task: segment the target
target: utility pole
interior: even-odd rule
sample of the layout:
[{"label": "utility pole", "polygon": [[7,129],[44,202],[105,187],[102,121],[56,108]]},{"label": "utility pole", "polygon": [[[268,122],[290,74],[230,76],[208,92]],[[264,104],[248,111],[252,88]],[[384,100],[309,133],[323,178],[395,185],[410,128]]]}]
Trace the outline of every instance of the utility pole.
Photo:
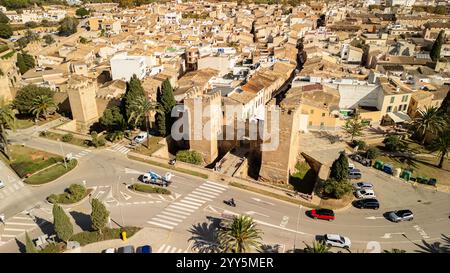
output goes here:
[{"label": "utility pole", "polygon": [[299,227],[300,213],[301,213],[302,205],[299,205],[299,209],[298,213],[297,222],[296,230],[294,240],[294,248],[293,250],[295,254],[296,246],[296,238]]},{"label": "utility pole", "polygon": [[65,168],[66,170],[67,168],[66,157],[64,153],[63,147],[61,142],[60,141],[61,152],[62,150],[63,157]]}]

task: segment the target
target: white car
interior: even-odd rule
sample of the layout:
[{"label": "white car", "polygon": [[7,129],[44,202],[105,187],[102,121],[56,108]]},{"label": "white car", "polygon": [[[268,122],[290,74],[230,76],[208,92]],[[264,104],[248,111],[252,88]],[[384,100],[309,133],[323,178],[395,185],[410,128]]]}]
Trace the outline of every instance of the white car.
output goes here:
[{"label": "white car", "polygon": [[115,253],[115,248],[109,248],[105,250],[104,253]]},{"label": "white car", "polygon": [[339,247],[343,248],[347,248],[346,249],[351,247],[351,242],[349,238],[347,237],[336,234],[325,234],[323,240],[324,238],[324,243],[329,246]]},{"label": "white car", "polygon": [[348,168],[348,170],[351,170],[355,168],[355,165],[352,163],[347,164],[349,165]]},{"label": "white car", "polygon": [[146,140],[147,136],[147,133],[145,132],[141,132],[135,137],[133,138],[135,139],[133,139],[135,143],[141,143]]},{"label": "white car", "polygon": [[5,185],[0,179],[0,189],[5,187]]},{"label": "white car", "polygon": [[373,198],[377,197],[372,189],[363,189],[361,190],[357,190],[355,194],[357,198],[362,199]]},{"label": "white car", "polygon": [[373,184],[364,182],[359,182],[357,183],[353,183],[352,185],[354,190],[372,189],[373,189]]}]

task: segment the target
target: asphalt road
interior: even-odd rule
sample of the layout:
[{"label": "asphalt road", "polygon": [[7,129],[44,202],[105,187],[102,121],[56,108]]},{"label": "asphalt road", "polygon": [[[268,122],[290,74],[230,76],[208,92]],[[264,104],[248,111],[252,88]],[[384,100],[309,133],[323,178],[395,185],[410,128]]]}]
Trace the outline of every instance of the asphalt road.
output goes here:
[{"label": "asphalt road", "polygon": [[[153,170],[162,175],[167,170],[127,159],[125,155],[116,151],[104,149],[92,150],[35,137],[28,135],[14,135],[14,141],[57,154],[71,153],[79,156],[79,164],[76,169],[54,182],[38,187],[24,186],[0,202],[0,212],[4,213],[7,219],[42,202],[49,194],[61,192],[72,183],[86,183],[86,187],[94,187],[93,197],[101,199],[111,212],[111,220],[118,225],[132,225],[156,228],[167,235],[164,244],[153,249],[163,252],[172,252],[176,250],[192,251],[193,241],[188,241],[192,237],[198,237],[205,241],[210,241],[212,237],[212,229],[210,217],[219,217],[223,213],[248,214],[254,218],[264,233],[263,240],[267,245],[279,245],[279,251],[288,252],[295,248],[304,248],[306,243],[310,244],[315,237],[327,233],[335,233],[349,237],[352,242],[351,252],[378,252],[384,249],[399,248],[411,251],[420,251],[425,242],[431,243],[442,241],[443,235],[450,236],[450,196],[446,193],[436,192],[420,188],[415,188],[408,184],[394,180],[372,169],[358,166],[363,172],[363,181],[372,182],[381,205],[380,210],[362,210],[352,207],[336,212],[336,220],[331,222],[311,219],[304,214],[309,209],[229,186],[226,182],[210,181],[178,173],[173,178],[173,183],[168,187],[172,192],[171,196],[139,194],[127,190],[127,185],[137,182],[137,176],[146,171]],[[386,220],[382,215],[387,211],[405,208],[411,209],[415,217],[412,222],[392,223]],[[15,174],[3,166],[0,173],[0,178],[6,181],[6,188],[12,187],[8,181]],[[224,204],[222,200],[232,198],[236,199],[237,207],[233,208]],[[89,206],[87,202],[79,206],[85,214],[89,214]],[[5,245],[0,252],[13,250]]]}]

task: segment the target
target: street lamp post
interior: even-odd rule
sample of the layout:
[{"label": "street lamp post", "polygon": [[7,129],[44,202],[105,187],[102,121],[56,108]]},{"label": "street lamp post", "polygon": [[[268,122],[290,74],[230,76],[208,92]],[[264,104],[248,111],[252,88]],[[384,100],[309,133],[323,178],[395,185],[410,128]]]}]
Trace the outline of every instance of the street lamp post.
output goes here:
[{"label": "street lamp post", "polygon": [[294,248],[293,250],[295,254],[296,246],[296,238],[299,226],[300,215],[302,207],[302,205],[299,205],[299,209],[298,213],[297,222],[296,231],[294,237]]},{"label": "street lamp post", "polygon": [[64,165],[65,165],[65,169],[67,169],[66,156],[65,156],[63,148],[62,143],[60,143],[61,150],[63,155]]}]

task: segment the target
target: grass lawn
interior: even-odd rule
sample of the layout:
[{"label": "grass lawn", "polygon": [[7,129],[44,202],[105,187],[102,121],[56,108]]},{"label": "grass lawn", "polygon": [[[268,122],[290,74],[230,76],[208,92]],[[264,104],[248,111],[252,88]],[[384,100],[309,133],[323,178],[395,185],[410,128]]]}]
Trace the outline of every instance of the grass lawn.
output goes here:
[{"label": "grass lawn", "polygon": [[23,178],[28,174],[32,174],[49,166],[58,162],[64,161],[62,160],[64,159],[60,156],[48,153],[47,152],[19,145],[13,145],[9,146],[11,159],[10,162],[11,167],[15,170],[19,177]]},{"label": "grass lawn", "polygon": [[134,148],[134,152],[149,156],[150,156],[155,152],[162,147],[163,147],[163,145],[157,143],[162,139],[162,137],[154,136],[151,137],[150,138],[148,148],[147,147],[147,141],[145,141],[141,144],[135,150]]},{"label": "grass lawn", "polygon": [[310,194],[312,193],[315,183],[317,175],[315,173],[310,167],[307,162],[299,162],[296,164],[296,168],[297,172],[291,176],[289,180],[289,184],[290,188],[299,192]]},{"label": "grass lawn", "polygon": [[172,193],[168,190],[164,188],[148,185],[137,183],[130,186],[131,191],[132,190],[147,193],[151,193],[166,194],[170,194]]},{"label": "grass lawn", "polygon": [[[52,132],[47,132],[44,134],[40,134],[41,137],[47,138],[52,140],[61,141],[62,141],[63,134],[60,134]],[[78,138],[74,136],[71,140],[72,141],[66,142],[68,143],[86,148],[90,146],[86,143],[88,142],[87,140]]]},{"label": "grass lawn", "polygon": [[33,120],[29,119],[16,119],[15,128],[16,129],[25,129],[30,127],[34,125],[35,124]]},{"label": "grass lawn", "polygon": [[437,178],[438,184],[445,185],[450,185],[450,178],[449,180],[450,172],[450,160],[445,158],[443,168],[439,169],[437,166],[439,159],[436,157],[418,157],[409,161],[405,159],[402,163],[402,157],[394,157],[380,156],[376,158],[384,162],[382,163],[387,163],[391,164],[395,167],[405,169],[412,168],[414,177],[421,176],[425,176],[429,178]]},{"label": "grass lawn", "polygon": [[67,169],[65,168],[65,164],[61,163],[44,170],[37,173],[24,180],[25,183],[36,185],[47,183],[52,181],[56,179],[75,168],[77,164],[77,160],[73,159],[71,161],[67,162]]},{"label": "grass lawn", "polygon": [[129,155],[128,154],[128,158],[134,160],[146,163],[160,167],[177,171],[191,175],[200,177],[206,179],[208,178],[208,175],[198,172],[191,170],[186,169],[172,166],[172,165],[162,163],[151,160],[146,159],[142,159],[142,158]]}]

